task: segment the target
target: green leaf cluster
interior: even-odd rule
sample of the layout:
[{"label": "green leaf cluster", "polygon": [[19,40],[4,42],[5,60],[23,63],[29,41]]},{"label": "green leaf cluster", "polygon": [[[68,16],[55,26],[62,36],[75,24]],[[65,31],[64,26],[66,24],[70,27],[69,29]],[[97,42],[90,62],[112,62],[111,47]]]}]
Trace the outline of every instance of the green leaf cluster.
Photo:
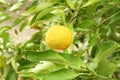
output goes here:
[{"label": "green leaf cluster", "polygon": [[[57,80],[120,80],[120,0],[14,0],[10,2],[9,0],[0,0],[0,80]],[[73,40],[69,48],[65,50],[61,51],[53,50],[48,47],[45,42],[45,36],[46,32],[51,25],[63,25],[69,28],[72,32],[73,36]],[[32,28],[37,31],[27,40],[18,44],[15,43],[11,34],[9,34],[9,30],[13,30],[16,36],[26,28]],[[8,22],[11,24],[6,24]],[[13,29],[18,27],[18,29]]]}]

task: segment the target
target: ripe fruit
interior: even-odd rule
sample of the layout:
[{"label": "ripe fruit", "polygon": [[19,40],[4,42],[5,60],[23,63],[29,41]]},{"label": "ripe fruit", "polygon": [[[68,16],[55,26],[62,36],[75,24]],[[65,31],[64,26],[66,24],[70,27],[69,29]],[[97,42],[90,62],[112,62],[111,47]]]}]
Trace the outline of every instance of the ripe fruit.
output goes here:
[{"label": "ripe fruit", "polygon": [[70,30],[66,27],[59,25],[55,25],[51,27],[50,27],[47,32],[46,35],[45,39],[46,43],[50,48],[58,50],[63,50],[67,48],[68,48],[72,41],[72,34]]}]

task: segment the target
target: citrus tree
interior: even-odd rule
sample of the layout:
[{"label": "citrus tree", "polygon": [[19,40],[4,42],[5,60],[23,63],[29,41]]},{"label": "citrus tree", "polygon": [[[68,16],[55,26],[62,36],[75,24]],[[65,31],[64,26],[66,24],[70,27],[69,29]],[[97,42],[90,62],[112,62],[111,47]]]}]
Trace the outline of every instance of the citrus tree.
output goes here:
[{"label": "citrus tree", "polygon": [[[0,0],[0,23],[5,25],[0,25],[0,80],[119,80],[120,78],[120,0],[17,0],[13,0],[13,2],[9,0]],[[14,43],[13,36],[9,34],[9,30],[14,29],[12,28],[18,27],[18,30],[13,31],[16,35],[21,32],[27,27],[31,28],[36,30],[37,32],[31,36],[31,38],[25,41],[18,44]],[[6,21],[10,21],[10,24],[5,24]]]}]

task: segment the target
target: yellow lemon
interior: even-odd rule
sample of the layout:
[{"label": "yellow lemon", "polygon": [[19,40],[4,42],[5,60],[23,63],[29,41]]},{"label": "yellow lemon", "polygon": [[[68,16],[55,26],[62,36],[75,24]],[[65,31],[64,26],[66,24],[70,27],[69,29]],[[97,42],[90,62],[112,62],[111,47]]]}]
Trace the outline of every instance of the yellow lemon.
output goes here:
[{"label": "yellow lemon", "polygon": [[48,46],[49,47],[53,49],[59,50],[63,50],[69,47],[72,41],[72,34],[71,30],[66,27],[59,25],[55,25],[51,27],[50,27],[47,32],[46,35],[45,39],[46,43]]}]

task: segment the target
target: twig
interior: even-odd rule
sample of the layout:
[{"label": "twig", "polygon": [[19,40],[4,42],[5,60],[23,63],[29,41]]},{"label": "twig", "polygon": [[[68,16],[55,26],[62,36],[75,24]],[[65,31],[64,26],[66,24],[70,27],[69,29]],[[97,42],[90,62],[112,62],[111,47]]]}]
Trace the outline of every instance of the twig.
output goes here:
[{"label": "twig", "polygon": [[74,14],[71,18],[69,22],[67,23],[71,23],[77,16],[81,8],[81,3],[78,8]]},{"label": "twig", "polygon": [[94,28],[90,30],[89,31],[89,32],[92,31],[97,28],[97,30],[100,26],[101,25],[105,22],[107,21],[118,14],[119,12],[120,14],[120,11],[119,11],[115,13],[101,22],[101,23]]}]

